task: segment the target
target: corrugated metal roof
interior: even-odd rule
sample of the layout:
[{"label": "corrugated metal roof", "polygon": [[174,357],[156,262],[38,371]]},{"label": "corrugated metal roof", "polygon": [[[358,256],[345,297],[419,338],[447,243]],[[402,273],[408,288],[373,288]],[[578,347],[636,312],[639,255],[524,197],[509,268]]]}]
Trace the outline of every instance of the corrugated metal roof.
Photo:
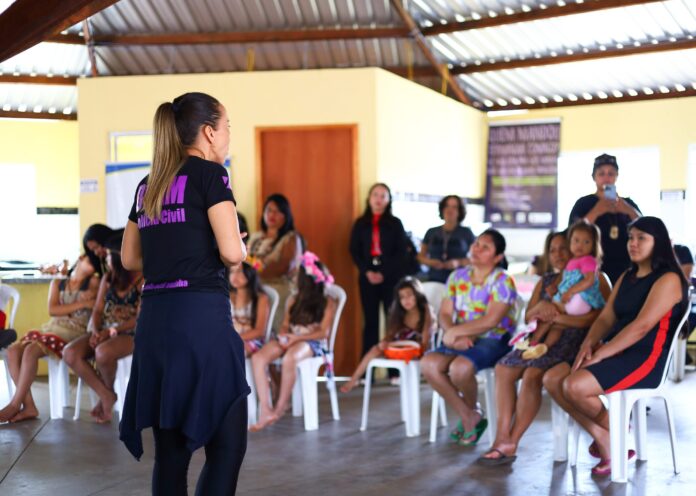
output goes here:
[{"label": "corrugated metal roof", "polygon": [[[696,0],[671,0],[430,36],[426,39],[440,60],[454,70],[470,71],[485,64],[560,57],[574,54],[691,40],[696,36]],[[146,34],[274,31],[298,29],[366,28],[404,25],[387,0],[122,0],[89,19],[94,36]],[[653,92],[679,93],[696,88],[696,49],[692,49],[520,68],[467,73],[456,77],[473,101],[483,109],[548,103],[593,102],[630,94],[643,95]],[[221,72],[247,70],[247,51],[254,50],[255,70],[278,70],[373,66],[405,68],[411,59],[415,67],[429,67],[427,60],[410,40],[391,38],[372,39],[199,45],[128,46],[101,44],[95,47],[99,75],[116,75]],[[410,0],[406,5],[421,28],[514,14],[582,0]],[[2,74],[88,75],[91,70],[86,46],[43,43],[0,64]],[[75,108],[74,88],[0,84],[0,97],[12,106]],[[415,81],[437,90],[441,87],[440,77],[423,75]],[[82,32],[81,24],[67,30],[74,34]],[[0,0],[0,12],[12,2]]]}]

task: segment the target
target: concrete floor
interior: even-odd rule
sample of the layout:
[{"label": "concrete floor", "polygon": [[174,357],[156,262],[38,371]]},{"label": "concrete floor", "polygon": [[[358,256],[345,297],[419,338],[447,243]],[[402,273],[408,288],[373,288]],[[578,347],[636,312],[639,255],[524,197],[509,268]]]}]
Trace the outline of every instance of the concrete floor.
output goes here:
[{"label": "concrete floor", "polygon": [[[249,446],[239,483],[238,494],[263,495],[440,495],[475,494],[480,496],[594,494],[629,496],[640,495],[696,495],[696,373],[690,372],[682,383],[673,385],[681,474],[673,475],[666,420],[661,402],[652,400],[648,420],[650,461],[630,465],[628,485],[612,484],[606,479],[592,479],[590,469],[595,462],[584,449],[590,441],[583,433],[578,467],[572,470],[566,463],[553,463],[549,400],[545,396],[541,412],[522,441],[516,462],[509,468],[481,468],[473,462],[488,446],[486,435],[478,448],[462,448],[447,442],[448,429],[439,429],[437,444],[428,443],[430,388],[422,386],[422,436],[405,439],[403,426],[399,421],[398,388],[387,386],[373,388],[369,429],[365,433],[358,430],[363,389],[339,397],[342,420],[332,421],[325,389],[320,392],[320,427],[318,431],[304,432],[301,418],[286,417],[269,429],[249,436]],[[72,421],[72,408],[65,408],[66,420],[47,420],[48,402],[47,384],[39,381],[33,388],[42,414],[41,419],[14,425],[0,425],[0,496],[65,495],[135,496],[149,494],[152,463],[152,438],[149,430],[143,435],[146,451],[142,462],[136,462],[118,441],[116,424],[104,426],[94,423],[85,410],[79,421]],[[197,452],[192,461],[189,480],[191,492],[203,461],[202,452]],[[89,404],[86,393],[82,405]]]}]

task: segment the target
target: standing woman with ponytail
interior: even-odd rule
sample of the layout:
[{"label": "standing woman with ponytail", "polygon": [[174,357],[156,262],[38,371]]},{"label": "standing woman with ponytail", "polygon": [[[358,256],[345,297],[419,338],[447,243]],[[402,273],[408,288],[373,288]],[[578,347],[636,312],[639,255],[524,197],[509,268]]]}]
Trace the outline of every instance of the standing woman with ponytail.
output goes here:
[{"label": "standing woman with ponytail", "polygon": [[247,402],[248,386],[245,378],[243,342],[232,326],[225,268],[243,262],[246,252],[239,229],[235,204],[227,173],[222,164],[228,152],[230,136],[228,115],[224,106],[211,96],[200,93],[187,93],[159,106],[154,119],[154,154],[151,172],[138,186],[123,241],[122,262],[128,270],[142,270],[146,281],[137,328],[132,366],[120,427],[120,439],[138,460],[143,452],[141,431],[152,426],[155,440],[155,460],[151,490],[156,495],[185,495],[188,465],[194,450],[205,446],[206,461],[199,478],[196,495],[234,495],[240,467],[246,450]]}]

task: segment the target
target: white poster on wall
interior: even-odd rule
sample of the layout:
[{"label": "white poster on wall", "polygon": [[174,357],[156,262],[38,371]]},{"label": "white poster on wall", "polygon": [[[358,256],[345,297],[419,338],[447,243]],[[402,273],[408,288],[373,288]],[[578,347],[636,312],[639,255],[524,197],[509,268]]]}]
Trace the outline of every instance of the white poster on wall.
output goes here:
[{"label": "white poster on wall", "polygon": [[137,185],[149,172],[150,162],[138,162],[136,163],[128,163],[106,164],[106,203],[107,225],[115,229],[125,227],[132,205]]}]

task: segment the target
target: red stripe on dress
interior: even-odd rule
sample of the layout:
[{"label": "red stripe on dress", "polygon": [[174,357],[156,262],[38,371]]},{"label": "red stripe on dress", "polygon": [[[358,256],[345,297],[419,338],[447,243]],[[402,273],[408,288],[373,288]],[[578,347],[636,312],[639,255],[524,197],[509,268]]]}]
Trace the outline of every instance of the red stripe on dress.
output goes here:
[{"label": "red stripe on dress", "polygon": [[646,361],[642,363],[639,367],[619,382],[605,392],[607,394],[618,391],[627,389],[644,379],[654,368],[661,354],[665,344],[671,316],[673,311],[671,310],[659,321],[659,327],[653,345],[651,352]]}]

